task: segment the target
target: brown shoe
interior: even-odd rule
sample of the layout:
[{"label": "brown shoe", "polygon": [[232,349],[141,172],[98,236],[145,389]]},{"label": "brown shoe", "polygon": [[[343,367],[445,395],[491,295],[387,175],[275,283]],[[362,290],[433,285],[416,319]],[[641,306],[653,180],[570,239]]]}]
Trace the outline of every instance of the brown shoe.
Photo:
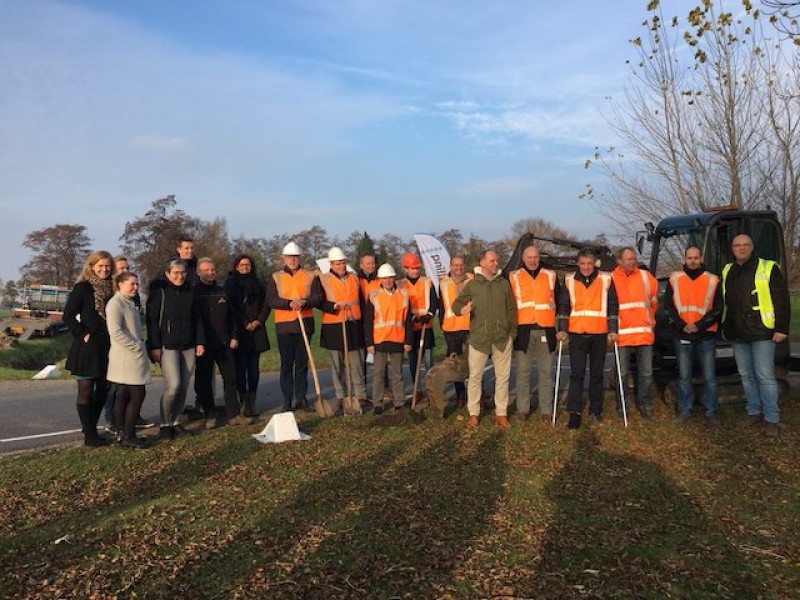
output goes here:
[{"label": "brown shoe", "polygon": [[762,414],[756,414],[754,415],[746,415],[741,421],[741,426],[748,427],[757,425],[762,424],[763,418]]},{"label": "brown shoe", "polygon": [[469,417],[468,426],[468,428],[473,429],[478,427],[479,420],[478,416],[473,415]]},{"label": "brown shoe", "polygon": [[779,436],[779,432],[778,423],[766,422],[763,432],[765,436],[775,438]]},{"label": "brown shoe", "polygon": [[502,429],[509,429],[511,426],[506,416],[496,415],[495,418],[497,425]]},{"label": "brown shoe", "polygon": [[529,413],[525,413],[517,412],[516,414],[516,418],[520,421],[524,422],[528,420],[530,415]]},{"label": "brown shoe", "polygon": [[244,426],[252,424],[254,422],[252,418],[239,415],[236,415],[228,419],[228,424],[238,426]]}]

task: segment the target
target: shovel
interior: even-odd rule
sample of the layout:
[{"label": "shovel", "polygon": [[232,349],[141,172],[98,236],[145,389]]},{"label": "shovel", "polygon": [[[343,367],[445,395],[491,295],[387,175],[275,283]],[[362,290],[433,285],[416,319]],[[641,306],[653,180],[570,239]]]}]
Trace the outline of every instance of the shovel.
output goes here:
[{"label": "shovel", "polygon": [[421,331],[419,349],[418,347],[417,361],[414,380],[412,396],[412,410],[415,409],[417,400],[419,395],[421,400],[422,394],[418,394],[418,389],[419,377],[424,347],[425,335],[428,324],[424,324]]},{"label": "shovel", "polygon": [[312,373],[315,390],[317,396],[315,404],[315,410],[318,416],[322,418],[331,418],[336,414],[338,407],[336,402],[329,402],[324,400],[321,394],[319,381],[314,361],[304,323],[301,313],[297,310],[297,315],[304,343]]},{"label": "shovel", "polygon": [[552,412],[552,426],[555,427],[558,407],[558,399],[561,369],[563,346],[563,340],[559,340],[558,355],[557,368],[556,372],[555,387]]},{"label": "shovel", "polygon": [[624,425],[627,429],[628,425],[627,410],[625,402],[624,385],[621,374],[621,370],[618,341],[614,341],[614,348],[616,363],[620,397],[624,422]]},{"label": "shovel", "polygon": [[[342,332],[344,352],[344,368],[346,380],[347,394],[343,401],[344,414],[347,416],[353,416],[362,414],[361,404],[358,399],[353,398],[352,391],[349,350],[346,322],[343,315],[342,322]],[[346,306],[344,310],[347,311],[350,306]],[[348,312],[348,320],[350,319]]]}]

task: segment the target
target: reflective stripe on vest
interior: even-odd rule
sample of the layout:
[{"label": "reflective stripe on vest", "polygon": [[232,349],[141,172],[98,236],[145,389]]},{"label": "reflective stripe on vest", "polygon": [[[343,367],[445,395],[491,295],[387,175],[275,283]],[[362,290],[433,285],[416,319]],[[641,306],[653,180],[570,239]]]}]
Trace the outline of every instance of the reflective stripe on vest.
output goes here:
[{"label": "reflective stripe on vest", "polygon": [[574,272],[569,274],[565,277],[565,285],[568,291],[572,308],[569,317],[568,328],[569,332],[578,333],[600,334],[608,332],[607,315],[608,289],[609,291],[612,279],[610,274],[600,271],[594,281],[587,287],[581,283],[576,284]]},{"label": "reflective stripe on vest", "polygon": [[[775,316],[774,307],[769,286],[769,281],[772,269],[778,264],[774,261],[759,258],[754,279],[754,284],[759,304],[752,309],[760,312],[762,322],[767,329],[775,329]],[[727,274],[734,263],[728,263],[724,268],[722,272],[723,292],[723,296],[725,295]]]},{"label": "reflective stripe on vest", "polygon": [[[695,324],[712,309],[715,292],[720,278],[706,271],[693,280],[683,271],[675,271],[670,276],[670,282],[673,292],[673,303],[678,314],[686,324]],[[719,324],[715,323],[708,327],[707,331],[717,331]]]},{"label": "reflective stripe on vest", "polygon": [[534,279],[526,269],[519,269],[512,272],[509,277],[516,301],[518,324],[537,324],[542,327],[551,327],[555,326],[556,310],[554,291],[556,280],[556,272],[542,268]]},{"label": "reflective stripe on vest", "polygon": [[613,279],[619,303],[619,346],[631,346],[652,345],[655,340],[654,334],[653,295],[656,291],[651,284],[652,275],[648,271],[636,268],[639,278],[633,274],[627,275],[621,267],[617,267],[612,274]]},{"label": "reflective stripe on vest", "polygon": [[[301,299],[306,299],[310,296],[314,275],[312,272],[304,269],[300,269],[291,275],[284,270],[274,272],[272,276],[276,285],[277,293],[279,297],[286,300]],[[284,309],[273,309],[275,323],[289,322],[297,319],[297,311]],[[313,309],[309,307],[301,310],[300,313],[303,318],[307,318],[313,317]]]},{"label": "reflective stripe on vest", "polygon": [[[430,313],[430,293],[432,282],[428,277],[422,276],[413,285],[407,278],[400,281],[399,287],[407,292],[412,315],[417,316],[421,316]],[[415,322],[414,327],[415,331],[422,329],[422,325]]]},{"label": "reflective stripe on vest", "polygon": [[442,330],[448,332],[469,330],[470,326],[470,314],[465,315],[455,314],[452,309],[452,305],[460,292],[469,280],[473,279],[474,274],[467,274],[466,279],[459,284],[450,276],[442,276],[440,280],[440,293],[443,306],[444,317],[442,323]]},{"label": "reflective stripe on vest", "polygon": [[322,324],[338,323],[350,319],[361,320],[361,310],[359,300],[360,287],[357,278],[352,274],[347,273],[343,279],[334,274],[329,272],[320,276],[321,283],[325,291],[327,300],[333,303],[345,304],[348,308],[340,310],[337,314],[322,312]]},{"label": "reflective stripe on vest", "polygon": [[373,335],[373,341],[376,345],[385,342],[393,342],[401,344],[405,343],[405,323],[409,308],[409,295],[405,289],[396,289],[394,293],[390,293],[382,287],[370,293],[369,301],[374,305]]}]

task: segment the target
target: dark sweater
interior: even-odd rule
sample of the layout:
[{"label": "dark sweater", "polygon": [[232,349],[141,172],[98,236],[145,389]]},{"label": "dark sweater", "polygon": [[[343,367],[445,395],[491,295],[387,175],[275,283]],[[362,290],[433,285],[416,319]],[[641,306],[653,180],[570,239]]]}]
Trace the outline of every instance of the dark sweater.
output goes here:
[{"label": "dark sweater", "polygon": [[207,284],[200,280],[194,289],[196,303],[198,312],[205,334],[206,346],[210,349],[219,349],[228,347],[231,340],[238,339],[238,329],[233,308],[224,289],[215,283]]},{"label": "dark sweater", "polygon": [[165,348],[171,350],[185,350],[205,343],[204,331],[198,314],[194,291],[187,282],[177,287],[167,280],[154,280],[150,287],[150,294],[147,300],[147,325],[148,335],[147,346],[148,350]]},{"label": "dark sweater", "polygon": [[754,254],[748,261],[741,265],[734,261],[726,277],[724,299],[725,307],[723,329],[726,339],[741,342],[759,341],[772,339],[774,332],[789,334],[791,310],[788,288],[778,264],[772,269],[769,286],[775,313],[775,329],[769,329],[764,325],[759,311],[752,308],[758,304],[758,299],[755,293],[755,274],[759,259]]}]

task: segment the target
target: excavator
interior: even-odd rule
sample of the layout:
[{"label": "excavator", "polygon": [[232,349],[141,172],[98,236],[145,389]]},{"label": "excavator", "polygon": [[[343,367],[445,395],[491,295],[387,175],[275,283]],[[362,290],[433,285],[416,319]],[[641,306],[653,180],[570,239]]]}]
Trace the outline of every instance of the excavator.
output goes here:
[{"label": "excavator", "polygon": [[[672,335],[663,306],[663,295],[671,272],[682,268],[685,247],[694,244],[701,249],[704,264],[709,271],[719,274],[726,263],[732,262],[731,243],[735,235],[746,234],[752,238],[758,256],[775,261],[785,269],[786,261],[783,229],[774,210],[741,210],[732,206],[718,206],[699,213],[668,216],[655,225],[649,221],[636,236],[636,248],[644,260],[641,266],[650,270],[659,282],[659,309],[656,316],[654,355],[654,398],[660,397],[669,403],[677,398],[677,368]],[[520,267],[522,252],[533,243],[540,247],[542,265],[561,273],[574,269],[578,249],[590,246],[598,255],[598,267],[611,272],[616,264],[614,252],[607,245],[557,238],[540,237],[530,233],[522,236],[503,271],[504,275]],[[448,357],[429,371],[425,384],[430,404],[443,415],[445,404],[445,387],[454,380],[467,378],[466,360],[462,357]],[[731,345],[720,337],[716,349],[718,374],[722,383],[738,383]],[[789,344],[787,340],[776,348],[776,363],[781,393],[787,392],[789,387],[785,375],[790,359]],[[733,391],[732,397],[740,400],[738,391]],[[632,386],[633,377],[629,377],[628,386]],[[613,382],[608,382],[609,389],[613,389]],[[720,400],[725,395],[721,388]]]},{"label": "excavator", "polygon": [[[636,246],[640,254],[648,259],[649,269],[659,281],[659,309],[656,315],[654,354],[654,383],[657,388],[656,393],[664,392],[666,402],[672,402],[677,396],[676,379],[677,369],[672,330],[668,324],[663,301],[663,295],[671,272],[682,268],[684,251],[687,246],[696,244],[701,250],[704,264],[711,273],[720,274],[726,264],[733,261],[731,245],[734,236],[747,233],[753,240],[756,254],[762,258],[776,261],[785,271],[786,261],[783,229],[774,210],[740,210],[734,206],[718,206],[700,213],[668,216],[655,225],[651,222],[645,223],[645,230],[637,233]],[[722,384],[738,384],[732,346],[719,336],[716,349],[718,381]],[[790,349],[788,340],[777,346],[775,358],[780,390],[785,394],[789,386],[785,377],[790,358]],[[727,391],[733,391],[731,400],[739,397],[738,387],[732,385]],[[726,395],[720,387],[720,401]]]}]

